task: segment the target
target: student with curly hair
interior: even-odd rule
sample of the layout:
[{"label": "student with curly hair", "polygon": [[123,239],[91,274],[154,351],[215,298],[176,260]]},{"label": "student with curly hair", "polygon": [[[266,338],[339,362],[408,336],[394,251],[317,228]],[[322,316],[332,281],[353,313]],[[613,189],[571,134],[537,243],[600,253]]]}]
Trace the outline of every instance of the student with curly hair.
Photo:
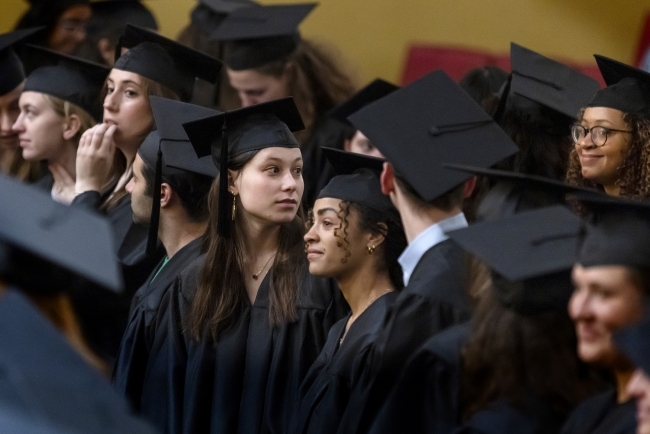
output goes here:
[{"label": "student with curly hair", "polygon": [[349,132],[348,127],[328,117],[329,110],[346,100],[355,92],[355,85],[334,54],[326,46],[301,37],[297,29],[299,24],[317,5],[309,4],[261,6],[238,9],[230,14],[221,24],[214,34],[214,38],[225,42],[224,61],[230,84],[237,91],[243,107],[293,95],[304,122],[305,130],[297,133],[296,138],[300,144],[304,160],[305,191],[303,201],[306,206],[312,205],[318,193],[334,174],[322,154],[321,147],[326,146],[342,149]]},{"label": "student with curly hair", "polygon": [[590,103],[579,113],[578,122],[572,128],[574,147],[570,154],[569,163],[566,179],[571,184],[603,189],[608,195],[641,198],[650,198],[650,74],[608,58],[596,56],[599,67],[608,87],[599,91]]}]

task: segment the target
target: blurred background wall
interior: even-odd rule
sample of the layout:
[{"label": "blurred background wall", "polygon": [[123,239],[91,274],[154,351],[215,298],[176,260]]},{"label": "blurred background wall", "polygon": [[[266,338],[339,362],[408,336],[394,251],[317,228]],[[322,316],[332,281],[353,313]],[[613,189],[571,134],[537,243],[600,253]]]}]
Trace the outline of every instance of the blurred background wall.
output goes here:
[{"label": "blurred background wall", "polygon": [[[592,54],[598,53],[629,63],[634,62],[638,43],[645,23],[646,12],[650,10],[650,0],[346,0],[321,0],[320,5],[301,27],[303,35],[330,42],[337,47],[364,82],[377,76],[399,82],[408,46],[420,42],[487,50],[496,54],[506,54],[509,49],[509,42],[513,41],[549,56],[585,63],[593,61]],[[189,14],[196,0],[143,0],[157,17],[163,35],[174,38],[189,19]],[[27,0],[1,0],[0,32],[9,31],[27,7]],[[259,0],[263,4],[280,3],[301,3],[294,0],[273,1]]]}]

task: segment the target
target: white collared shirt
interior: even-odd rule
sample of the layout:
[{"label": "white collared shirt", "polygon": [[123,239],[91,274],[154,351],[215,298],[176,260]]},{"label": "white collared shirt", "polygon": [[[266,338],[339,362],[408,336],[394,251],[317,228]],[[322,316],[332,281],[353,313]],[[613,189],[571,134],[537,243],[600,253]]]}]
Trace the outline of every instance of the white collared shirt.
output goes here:
[{"label": "white collared shirt", "polygon": [[408,285],[411,276],[415,268],[422,257],[426,252],[434,246],[448,239],[447,232],[467,227],[468,223],[463,213],[461,213],[441,221],[429,227],[417,236],[407,247],[403,252],[398,259],[403,271],[404,286]]}]

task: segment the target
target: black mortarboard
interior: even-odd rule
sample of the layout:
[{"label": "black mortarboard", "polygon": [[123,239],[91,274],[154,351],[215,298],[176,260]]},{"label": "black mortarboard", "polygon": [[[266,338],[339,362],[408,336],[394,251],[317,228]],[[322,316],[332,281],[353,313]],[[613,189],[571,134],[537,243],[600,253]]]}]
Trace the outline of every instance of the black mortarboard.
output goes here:
[{"label": "black mortarboard", "polygon": [[228,164],[229,158],[248,152],[273,147],[299,148],[300,147],[292,132],[304,129],[304,124],[292,97],[288,97],[228,112],[183,124],[185,130],[197,155],[201,157],[211,154],[220,172],[218,232],[226,237],[229,233],[229,227],[228,208],[230,199],[228,189]]},{"label": "black mortarboard", "polygon": [[75,104],[90,114],[98,122],[102,120],[103,108],[100,102],[103,85],[110,70],[107,67],[78,58],[65,55],[38,46],[26,45],[23,51],[23,56],[26,70],[28,74],[25,86],[23,91],[32,91],[47,94]]},{"label": "black mortarboard", "polygon": [[388,197],[381,192],[379,176],[383,167],[383,159],[372,157],[331,148],[324,147],[322,150],[324,155],[333,167],[336,174],[320,192],[318,198],[333,198],[361,204],[372,208],[378,211],[396,216],[397,211]]},{"label": "black mortarboard", "polygon": [[[118,394],[103,376],[89,365],[70,345],[65,338],[36,308],[30,301],[19,293],[10,289],[0,297],[0,404],[0,408],[28,414],[32,421],[55,427],[63,433],[153,433],[155,429],[133,415],[126,400]],[[0,431],[5,432],[7,426],[3,425]],[[44,428],[43,433],[50,432]]]},{"label": "black mortarboard", "polygon": [[467,180],[471,176],[443,168],[444,163],[466,164],[482,167],[488,167],[516,153],[518,148],[489,115],[442,71],[435,71],[427,76],[368,105],[349,117],[353,125],[369,138],[395,168],[425,201],[432,201]]},{"label": "black mortarboard", "polygon": [[228,15],[234,11],[242,8],[259,6],[259,4],[251,0],[200,0],[198,5],[194,8],[191,14],[191,18],[192,24],[198,26],[202,32],[212,39],[214,33],[218,27]]},{"label": "black mortarboard", "polygon": [[642,369],[646,376],[650,376],[650,317],[646,316],[642,321],[634,324],[623,329],[614,334],[614,341],[617,348],[623,352],[630,362],[635,366]]},{"label": "black mortarboard", "polygon": [[158,30],[158,25],[151,11],[138,0],[100,0],[91,3],[92,13],[92,17],[89,24],[89,33],[100,34],[107,28],[113,27],[108,23],[130,23],[137,26],[154,30]]},{"label": "black mortarboard", "polygon": [[596,196],[605,194],[599,191],[572,185],[550,178],[524,173],[485,168],[474,167],[463,165],[445,165],[446,168],[486,177],[495,182],[483,198],[478,213],[481,220],[494,220],[519,213],[528,210],[566,203],[567,195],[579,193],[583,195],[590,194]]},{"label": "black mortarboard", "polygon": [[24,42],[32,36],[43,29],[42,27],[19,30],[0,35],[0,96],[8,93],[14,89],[25,80],[25,75],[22,63],[15,50],[16,46]]},{"label": "black mortarboard", "polygon": [[[113,68],[135,73],[159,83],[175,92],[184,101],[189,101],[192,96],[192,91],[197,77],[213,83],[217,80],[221,66],[220,61],[160,35],[156,32],[128,24],[116,48],[116,62]],[[120,55],[122,47],[129,48],[128,52]]]},{"label": "black mortarboard", "polygon": [[[4,177],[0,177],[0,226],[0,244],[8,245],[16,258],[37,258],[42,263],[52,264],[90,281],[104,288],[117,292],[122,290],[122,278],[114,252],[112,229],[108,221],[101,217],[78,207],[66,206],[52,201],[50,195],[12,179]],[[14,280],[23,282],[38,278],[38,273],[33,274],[35,261],[27,264],[11,260],[12,253],[1,274],[10,276]],[[28,291],[46,290],[47,286],[43,288],[23,288]],[[32,275],[17,275],[20,273],[31,273]]]},{"label": "black mortarboard", "polygon": [[626,200],[609,196],[595,198],[591,196],[585,197],[579,194],[578,198],[593,212],[587,226],[577,262],[584,267],[614,265],[645,269],[650,269],[650,203]]},{"label": "black mortarboard", "polygon": [[221,113],[214,110],[192,104],[172,100],[150,95],[149,99],[157,129],[150,133],[138,150],[138,154],[145,164],[154,171],[154,183],[152,193],[153,199],[147,248],[147,252],[152,254],[156,251],[160,210],[160,186],[162,182],[170,182],[170,180],[183,178],[190,187],[192,183],[192,174],[201,175],[213,179],[219,173],[210,155],[198,158],[182,125],[183,123]]},{"label": "black mortarboard", "polygon": [[298,26],[311,11],[316,7],[317,3],[306,3],[304,4],[262,6],[253,8],[242,8],[234,11],[225,19],[214,33],[212,37],[216,40],[230,43],[225,55],[224,61],[231,70],[245,70],[259,67],[274,61],[281,60],[296,49],[300,41]]},{"label": "black mortarboard", "polygon": [[511,57],[512,73],[509,85],[508,92],[501,95],[501,104],[507,104],[512,101],[506,102],[509,96],[515,94],[536,102],[571,118],[575,119],[580,109],[586,106],[593,97],[600,87],[597,81],[566,65],[551,59],[514,43],[511,43]]},{"label": "black mortarboard", "polygon": [[606,107],[615,109],[627,113],[648,113],[650,110],[650,74],[641,70],[609,58],[599,55],[595,55],[596,60],[602,76],[608,86],[605,89],[599,90],[587,106],[592,107]]},{"label": "black mortarboard", "polygon": [[449,237],[463,248],[487,264],[492,270],[494,288],[499,299],[506,305],[523,314],[531,314],[550,309],[565,309],[572,290],[570,271],[574,263],[579,244],[582,225],[581,219],[563,206],[553,206],[523,213],[499,220],[476,224],[464,229],[448,232]]},{"label": "black mortarboard", "polygon": [[381,79],[376,79],[346,101],[333,109],[328,115],[342,122],[350,124],[348,117],[367,105],[378,100],[391,93],[399,89],[399,87]]}]

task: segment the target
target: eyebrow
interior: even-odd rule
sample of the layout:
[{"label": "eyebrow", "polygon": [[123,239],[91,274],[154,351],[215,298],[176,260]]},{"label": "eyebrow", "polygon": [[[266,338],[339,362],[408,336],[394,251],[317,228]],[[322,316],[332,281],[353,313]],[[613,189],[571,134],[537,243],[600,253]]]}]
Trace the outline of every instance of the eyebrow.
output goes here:
[{"label": "eyebrow", "polygon": [[338,211],[331,207],[325,207],[327,208],[322,208],[317,211],[317,215],[321,216],[322,215],[327,212],[330,211],[337,213],[338,213]]},{"label": "eyebrow", "polygon": [[[138,83],[132,80],[123,80],[125,81],[121,81],[120,84],[131,84],[135,85],[139,87],[143,87]],[[107,83],[110,82],[114,84],[114,80],[107,78]]]},{"label": "eyebrow", "polygon": [[[273,161],[284,162],[284,160],[280,158],[274,157],[269,157],[264,161]],[[302,161],[303,159],[302,157],[298,157],[292,162],[294,163],[298,161]]]}]

